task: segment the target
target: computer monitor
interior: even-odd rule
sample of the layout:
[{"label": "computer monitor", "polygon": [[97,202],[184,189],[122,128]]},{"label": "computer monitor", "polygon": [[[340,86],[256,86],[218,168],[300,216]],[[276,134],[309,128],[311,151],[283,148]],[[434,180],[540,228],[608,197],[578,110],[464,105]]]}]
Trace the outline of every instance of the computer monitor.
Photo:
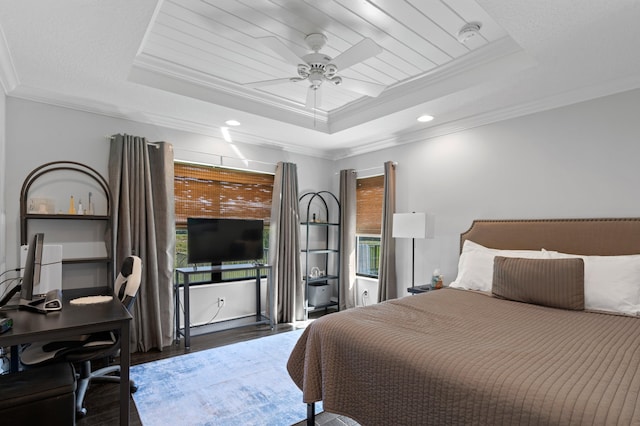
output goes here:
[{"label": "computer monitor", "polygon": [[36,233],[33,237],[29,245],[23,274],[21,284],[21,290],[20,297],[21,301],[29,302],[33,300],[33,288],[40,283],[42,260],[42,256],[44,237],[44,233]]}]

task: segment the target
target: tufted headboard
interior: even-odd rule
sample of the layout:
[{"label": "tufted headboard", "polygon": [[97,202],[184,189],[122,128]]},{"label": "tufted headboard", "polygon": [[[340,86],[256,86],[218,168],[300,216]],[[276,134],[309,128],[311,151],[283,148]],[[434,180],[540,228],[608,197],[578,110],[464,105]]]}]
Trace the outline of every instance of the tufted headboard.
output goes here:
[{"label": "tufted headboard", "polygon": [[460,251],[466,238],[487,247],[499,249],[524,249],[535,250],[544,249],[576,254],[593,255],[617,255],[640,254],[640,218],[605,218],[601,219],[534,219],[512,220],[475,220],[467,231],[461,234]]}]

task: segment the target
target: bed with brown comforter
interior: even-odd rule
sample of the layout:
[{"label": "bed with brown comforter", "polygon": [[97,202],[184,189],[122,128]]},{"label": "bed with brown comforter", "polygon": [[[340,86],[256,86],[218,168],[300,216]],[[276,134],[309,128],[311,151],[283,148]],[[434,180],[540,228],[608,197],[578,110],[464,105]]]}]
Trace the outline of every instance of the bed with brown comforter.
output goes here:
[{"label": "bed with brown comforter", "polygon": [[[443,289],[321,317],[308,326],[289,357],[288,370],[295,383],[302,389],[304,403],[322,401],[325,410],[350,417],[364,425],[457,425],[468,424],[491,425],[640,425],[640,319],[635,317],[555,308],[500,299],[483,293],[456,289]],[[592,221],[505,221],[480,223],[481,232],[462,235],[481,244],[486,242],[485,231],[496,248],[567,249],[575,253],[610,255],[640,253],[640,219]],[[494,238],[494,233],[508,230],[513,236]],[[521,243],[533,234],[534,244]],[[513,223],[527,232],[513,231]]]}]

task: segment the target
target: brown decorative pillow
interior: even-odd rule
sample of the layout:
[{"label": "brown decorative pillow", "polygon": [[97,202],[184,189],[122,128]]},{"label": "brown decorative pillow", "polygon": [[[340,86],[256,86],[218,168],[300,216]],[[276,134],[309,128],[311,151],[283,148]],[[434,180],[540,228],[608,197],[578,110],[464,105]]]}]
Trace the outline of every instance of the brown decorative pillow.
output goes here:
[{"label": "brown decorative pillow", "polygon": [[584,264],[582,258],[556,259],[533,259],[496,256],[494,260],[494,270],[492,288],[492,293],[497,297],[521,302],[573,310],[584,310]]}]

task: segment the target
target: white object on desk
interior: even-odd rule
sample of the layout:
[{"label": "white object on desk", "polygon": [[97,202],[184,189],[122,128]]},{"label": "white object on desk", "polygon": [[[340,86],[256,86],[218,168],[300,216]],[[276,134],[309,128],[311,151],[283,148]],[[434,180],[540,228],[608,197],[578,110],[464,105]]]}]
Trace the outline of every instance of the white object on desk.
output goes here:
[{"label": "white object on desk", "polygon": [[114,296],[100,295],[95,296],[88,296],[76,298],[71,300],[70,303],[76,305],[84,305],[107,302],[112,300]]}]

